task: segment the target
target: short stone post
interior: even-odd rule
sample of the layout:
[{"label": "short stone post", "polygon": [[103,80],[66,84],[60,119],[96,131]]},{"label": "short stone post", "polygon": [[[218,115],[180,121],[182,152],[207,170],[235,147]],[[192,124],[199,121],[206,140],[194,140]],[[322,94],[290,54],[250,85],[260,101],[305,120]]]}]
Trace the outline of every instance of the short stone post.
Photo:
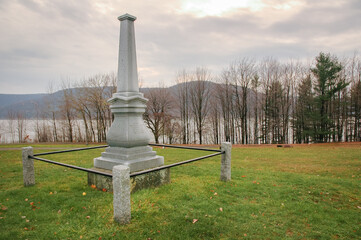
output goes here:
[{"label": "short stone post", "polygon": [[113,178],[113,197],[114,219],[115,221],[121,224],[125,224],[130,223],[131,217],[131,213],[130,190],[130,170],[128,166],[122,165],[118,165],[113,167],[113,172],[112,170]]},{"label": "short stone post", "polygon": [[23,148],[22,149],[22,154],[23,172],[23,178],[24,186],[28,186],[35,185],[35,181],[34,164],[34,160],[28,157],[33,155],[33,148],[31,147],[25,147]]},{"label": "short stone post", "polygon": [[230,181],[231,179],[231,154],[232,144],[229,142],[225,142],[221,143],[221,151],[223,151],[226,153],[222,154],[221,161],[221,173],[220,180],[223,181]]}]

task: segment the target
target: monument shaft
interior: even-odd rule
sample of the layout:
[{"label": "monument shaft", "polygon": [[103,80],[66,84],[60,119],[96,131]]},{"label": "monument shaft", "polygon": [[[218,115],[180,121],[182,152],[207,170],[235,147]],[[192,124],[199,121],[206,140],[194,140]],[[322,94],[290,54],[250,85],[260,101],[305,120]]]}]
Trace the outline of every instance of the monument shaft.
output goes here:
[{"label": "monument shaft", "polygon": [[136,18],[128,14],[124,14],[118,18],[121,22],[120,31],[119,48],[118,71],[117,88],[117,92],[139,92],[138,81],[137,65],[136,52],[135,37],[134,26],[134,22]]}]

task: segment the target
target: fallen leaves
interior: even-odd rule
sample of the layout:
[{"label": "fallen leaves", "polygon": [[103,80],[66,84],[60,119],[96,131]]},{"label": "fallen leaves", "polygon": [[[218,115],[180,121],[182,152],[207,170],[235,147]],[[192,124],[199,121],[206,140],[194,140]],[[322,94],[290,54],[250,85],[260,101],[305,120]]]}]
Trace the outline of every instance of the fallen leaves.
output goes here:
[{"label": "fallen leaves", "polygon": [[194,224],[195,223],[199,220],[197,219],[193,219],[192,223]]},{"label": "fallen leaves", "polygon": [[24,230],[27,231],[31,231],[35,229],[35,227],[30,227],[30,229],[26,227],[24,227]]},{"label": "fallen leaves", "polygon": [[[37,207],[34,203],[35,202],[31,202],[29,203],[33,211],[34,210],[35,212],[35,209],[39,209],[41,207]],[[39,203],[40,203],[40,202],[39,201]]]}]

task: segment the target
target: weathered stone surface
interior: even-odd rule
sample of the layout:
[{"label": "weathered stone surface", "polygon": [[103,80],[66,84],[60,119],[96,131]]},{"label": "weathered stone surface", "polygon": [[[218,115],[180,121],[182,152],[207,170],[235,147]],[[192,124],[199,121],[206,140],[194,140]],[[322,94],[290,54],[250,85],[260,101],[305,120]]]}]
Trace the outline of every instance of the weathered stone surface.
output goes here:
[{"label": "weathered stone surface", "polygon": [[134,25],[135,17],[129,14],[125,14],[117,18],[121,23],[120,29],[119,48],[118,70],[117,87],[118,92],[139,92],[138,79],[137,65],[136,50],[135,40]]},{"label": "weathered stone surface", "polygon": [[127,148],[115,147],[110,147],[105,150],[102,154],[102,156],[94,159],[94,167],[106,169],[111,169],[115,166],[120,164],[128,166],[130,168],[130,172],[134,172],[142,170],[156,167],[164,165],[164,157],[156,155],[156,151],[152,151],[152,148],[148,146],[142,146],[140,147]]},{"label": "weathered stone surface", "polygon": [[142,116],[145,111],[147,99],[139,92],[135,41],[134,24],[136,17],[126,13],[118,18],[121,22],[120,30],[119,47],[118,72],[117,81],[117,92],[108,100],[111,110],[114,115],[114,120],[107,134],[106,142],[110,145],[102,155],[102,156],[94,159],[94,167],[112,170],[113,167],[121,164],[129,167],[131,172],[140,171],[146,169],[158,167],[164,165],[164,158],[156,155],[152,148],[148,146],[151,138],[150,130],[146,127]]},{"label": "weathered stone surface", "polygon": [[[113,186],[112,177],[109,177],[93,173],[88,172],[88,184],[89,186],[94,185],[96,186],[96,188],[101,190],[104,189],[111,192],[113,191]],[[92,168],[92,170],[94,170],[112,174],[112,172],[111,170],[96,168]]]},{"label": "weathered stone surface", "polygon": [[169,169],[164,169],[162,170],[149,173],[134,177],[131,178],[131,192],[133,193],[139,190],[149,188],[158,187],[162,185],[170,183],[170,169],[168,168]]},{"label": "weathered stone surface", "polygon": [[224,153],[226,154],[222,154],[221,161],[221,173],[220,177],[221,181],[230,181],[231,179],[231,154],[232,144],[228,142],[225,142],[221,143],[221,150],[226,152]]},{"label": "weathered stone surface", "polygon": [[118,165],[113,168],[113,197],[114,219],[115,221],[121,224],[126,224],[130,222],[131,218],[131,212],[130,189],[130,179],[129,175],[130,173],[128,167],[122,165]]},{"label": "weathered stone surface", "polygon": [[[131,193],[135,192],[142,189],[158,187],[162,185],[170,183],[170,169],[166,169],[158,171],[130,178],[131,189]],[[100,190],[105,189],[108,191],[112,192],[113,190],[112,178],[105,176],[93,173],[88,173],[88,186],[94,185]],[[95,168],[91,168],[98,171],[102,171],[108,173],[112,173],[112,171],[103,169]]]},{"label": "weathered stone surface", "polygon": [[151,138],[151,135],[149,131],[146,127],[141,114],[145,113],[146,103],[139,100],[142,96],[135,96],[128,100],[120,100],[122,93],[117,93],[112,95],[114,96],[109,100],[111,110],[114,115],[114,120],[107,134],[107,142],[110,147],[124,147],[128,148],[142,146],[146,146],[149,142]]},{"label": "weathered stone surface", "polygon": [[22,153],[23,171],[23,178],[24,186],[28,186],[35,185],[35,181],[34,164],[34,160],[27,157],[33,155],[33,148],[31,147],[25,147],[23,148],[22,149]]}]

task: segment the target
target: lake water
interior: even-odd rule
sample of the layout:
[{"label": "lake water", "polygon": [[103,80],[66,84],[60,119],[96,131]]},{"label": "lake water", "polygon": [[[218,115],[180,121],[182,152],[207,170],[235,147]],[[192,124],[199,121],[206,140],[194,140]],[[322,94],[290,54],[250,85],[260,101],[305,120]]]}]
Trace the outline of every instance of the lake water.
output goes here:
[{"label": "lake water", "polygon": [[[53,122],[50,120],[39,120],[29,119],[23,121],[22,124],[16,120],[0,120],[0,144],[11,143],[19,143],[19,129],[22,129],[22,137],[23,141],[31,143],[36,141],[37,133],[39,128],[43,133],[47,133],[50,137],[53,130]],[[85,130],[83,123],[83,121],[79,120],[73,120],[74,135],[84,134]],[[61,137],[64,130],[65,122],[61,120],[56,120],[57,130],[57,134]]]}]

